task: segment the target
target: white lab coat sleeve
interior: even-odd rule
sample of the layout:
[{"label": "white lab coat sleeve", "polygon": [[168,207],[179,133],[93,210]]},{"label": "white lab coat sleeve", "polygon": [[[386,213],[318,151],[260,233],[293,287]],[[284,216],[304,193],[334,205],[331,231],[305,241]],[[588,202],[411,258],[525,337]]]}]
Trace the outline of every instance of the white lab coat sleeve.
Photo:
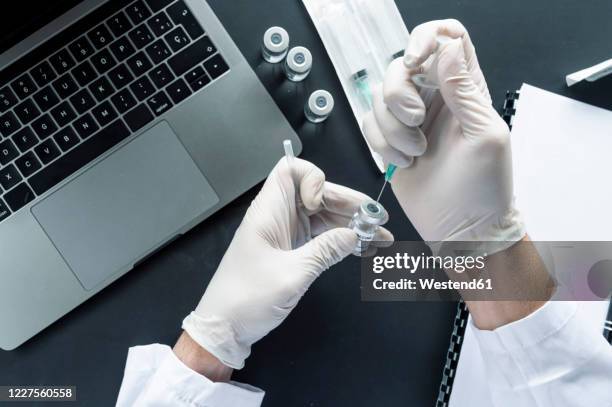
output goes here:
[{"label": "white lab coat sleeve", "polygon": [[158,344],[151,345],[134,347],[129,349],[124,375],[116,406],[121,407],[143,407],[147,406],[164,407],[181,407],[185,406],[194,407],[204,406],[209,407],[260,407],[264,396],[263,391],[254,387],[234,382],[224,383],[216,383],[197,373],[189,368],[179,360],[170,347]]},{"label": "white lab coat sleeve", "polygon": [[549,302],[540,309],[523,319],[491,331],[478,330],[473,324],[469,325],[476,337],[484,360],[488,383],[473,383],[473,385],[488,385],[495,407],[541,407],[612,406],[612,348],[602,335],[602,330],[595,330],[578,314],[576,302]]}]

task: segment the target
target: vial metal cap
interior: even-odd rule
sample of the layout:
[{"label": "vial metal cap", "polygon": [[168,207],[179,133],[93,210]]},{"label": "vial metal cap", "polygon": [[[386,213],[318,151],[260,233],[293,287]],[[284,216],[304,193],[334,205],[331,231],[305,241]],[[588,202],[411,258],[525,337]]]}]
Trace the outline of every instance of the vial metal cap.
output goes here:
[{"label": "vial metal cap", "polygon": [[308,107],[315,115],[322,116],[326,116],[330,114],[334,107],[334,100],[332,96],[328,91],[324,90],[317,90],[310,95],[308,102]]},{"label": "vial metal cap", "polygon": [[311,69],[312,65],[312,55],[308,49],[302,46],[298,46],[291,49],[287,55],[286,59],[286,63],[289,68],[294,72],[299,73],[306,73]]},{"label": "vial metal cap", "polygon": [[374,201],[369,200],[362,202],[359,209],[360,217],[368,223],[375,225],[381,225],[385,224],[388,220],[388,214],[384,207],[379,203]]},{"label": "vial metal cap", "polygon": [[286,30],[281,27],[277,26],[270,27],[264,34],[263,41],[264,47],[270,51],[276,53],[285,51],[289,46],[289,35]]}]

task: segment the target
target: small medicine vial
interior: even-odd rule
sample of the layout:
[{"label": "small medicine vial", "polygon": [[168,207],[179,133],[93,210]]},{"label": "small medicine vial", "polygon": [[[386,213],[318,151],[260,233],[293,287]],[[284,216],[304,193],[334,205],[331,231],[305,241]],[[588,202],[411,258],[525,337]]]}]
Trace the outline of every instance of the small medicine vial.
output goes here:
[{"label": "small medicine vial", "polygon": [[288,79],[294,82],[299,82],[305,79],[309,74],[312,67],[312,56],[309,50],[304,47],[299,46],[291,49],[288,53],[285,61],[284,68],[286,76]]},{"label": "small medicine vial", "polygon": [[264,33],[262,47],[262,56],[264,60],[270,63],[278,63],[282,61],[287,54],[289,46],[289,35],[286,30],[281,27],[274,26],[271,27]]},{"label": "small medicine vial", "polygon": [[332,96],[328,91],[322,90],[317,90],[311,94],[305,106],[305,115],[308,120],[313,123],[320,123],[326,120],[333,110],[334,104],[334,100]]},{"label": "small medicine vial", "polygon": [[353,254],[360,257],[364,256],[374,238],[379,227],[388,221],[388,214],[384,207],[379,203],[370,200],[366,200],[360,205],[359,209],[354,215],[348,227],[354,231],[358,237],[358,241],[356,246],[353,251]]}]

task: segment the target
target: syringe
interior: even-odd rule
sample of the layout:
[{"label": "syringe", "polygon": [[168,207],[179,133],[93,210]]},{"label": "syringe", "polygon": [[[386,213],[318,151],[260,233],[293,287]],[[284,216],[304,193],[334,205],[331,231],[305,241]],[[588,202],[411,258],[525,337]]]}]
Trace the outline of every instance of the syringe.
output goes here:
[{"label": "syringe", "polygon": [[[412,81],[421,88],[423,100],[426,106],[430,105],[434,95],[439,89],[439,79],[437,73],[439,47],[452,39],[442,35],[436,36],[437,47],[433,54],[428,58],[425,64],[428,65],[428,72],[424,73],[415,74],[411,76]],[[376,201],[378,203],[386,186],[391,180],[397,168],[394,164],[389,164],[385,174],[385,181]]]},{"label": "syringe", "polygon": [[391,180],[397,168],[395,164],[389,164],[385,173],[385,180],[383,185],[376,200],[376,203],[378,203],[386,186]]},{"label": "syringe", "polygon": [[421,89],[421,96],[426,107],[430,106],[434,96],[439,89],[440,88],[438,74],[438,60],[440,47],[451,40],[450,36],[438,35],[436,38],[437,45],[434,51],[421,66],[421,69],[426,68],[428,72],[423,72],[411,75],[411,81]]}]

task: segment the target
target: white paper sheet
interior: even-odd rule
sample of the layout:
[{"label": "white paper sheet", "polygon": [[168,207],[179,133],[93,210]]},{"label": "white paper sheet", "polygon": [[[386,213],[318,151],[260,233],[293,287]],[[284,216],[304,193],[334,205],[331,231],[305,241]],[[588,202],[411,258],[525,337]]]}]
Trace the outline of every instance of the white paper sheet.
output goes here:
[{"label": "white paper sheet", "polygon": [[[533,240],[548,241],[612,241],[612,189],[609,184],[612,171],[612,112],[545,91],[523,83],[513,124],[512,137],[514,184],[517,207],[521,210],[529,235]],[[492,403],[485,384],[487,379],[478,345],[469,328],[466,332],[450,403],[451,407],[490,407]],[[591,321],[593,330],[601,334],[608,307],[607,302],[583,302],[579,304],[582,317]]]}]

